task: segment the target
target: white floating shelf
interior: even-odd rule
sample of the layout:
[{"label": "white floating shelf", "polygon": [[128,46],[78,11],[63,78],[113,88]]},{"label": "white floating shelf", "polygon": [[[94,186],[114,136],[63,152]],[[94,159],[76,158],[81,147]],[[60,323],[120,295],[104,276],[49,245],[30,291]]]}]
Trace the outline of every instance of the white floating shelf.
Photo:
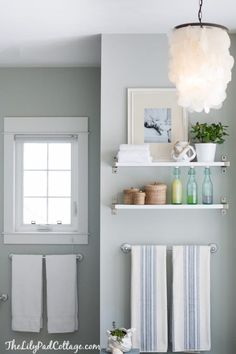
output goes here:
[{"label": "white floating shelf", "polygon": [[113,166],[114,167],[229,167],[231,162],[227,161],[209,162],[185,162],[165,161],[155,161],[151,163],[123,163],[115,162]]},{"label": "white floating shelf", "polygon": [[158,205],[137,205],[117,204],[113,204],[112,207],[113,210],[155,210],[159,209],[163,210],[176,209],[174,210],[190,209],[194,210],[199,209],[216,209],[227,210],[230,206],[226,203],[222,204],[209,204],[211,205],[203,204],[198,204],[192,205],[186,204],[176,205],[172,204]]}]

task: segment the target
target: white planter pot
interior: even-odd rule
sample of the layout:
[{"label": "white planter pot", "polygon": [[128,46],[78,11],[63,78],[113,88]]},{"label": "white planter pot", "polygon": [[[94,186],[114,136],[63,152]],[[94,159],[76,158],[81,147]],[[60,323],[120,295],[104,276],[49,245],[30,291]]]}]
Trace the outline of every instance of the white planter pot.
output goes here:
[{"label": "white planter pot", "polygon": [[200,162],[214,162],[216,149],[216,144],[214,143],[198,143],[196,144],[195,144],[197,156],[197,161]]}]

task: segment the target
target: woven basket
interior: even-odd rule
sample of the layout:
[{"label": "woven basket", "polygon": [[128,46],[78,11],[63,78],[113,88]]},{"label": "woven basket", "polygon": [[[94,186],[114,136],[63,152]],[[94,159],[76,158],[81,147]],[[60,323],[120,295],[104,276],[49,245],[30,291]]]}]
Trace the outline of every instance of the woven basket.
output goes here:
[{"label": "woven basket", "polygon": [[133,193],[133,204],[138,205],[144,205],[145,203],[145,199],[146,193],[141,191]]},{"label": "woven basket", "polygon": [[166,204],[166,199],[167,185],[166,185],[162,183],[153,183],[155,184],[150,184],[145,186],[145,190],[146,194],[145,204],[155,205],[159,205]]},{"label": "woven basket", "polygon": [[139,189],[135,188],[131,187],[133,188],[127,189],[126,188],[123,192],[123,203],[126,204],[134,204],[134,198],[133,200],[134,193],[140,192],[139,191]]}]

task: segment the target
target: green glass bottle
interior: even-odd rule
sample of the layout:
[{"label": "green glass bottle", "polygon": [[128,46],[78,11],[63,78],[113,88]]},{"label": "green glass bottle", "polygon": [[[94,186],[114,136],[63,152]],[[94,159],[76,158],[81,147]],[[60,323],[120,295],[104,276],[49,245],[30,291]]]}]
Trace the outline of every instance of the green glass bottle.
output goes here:
[{"label": "green glass bottle", "polygon": [[180,171],[179,167],[175,167],[174,170],[174,178],[172,184],[172,189],[171,198],[172,204],[182,204],[182,183],[180,179]]},{"label": "green glass bottle", "polygon": [[205,178],[204,179],[202,187],[202,203],[205,204],[213,204],[213,186],[210,175],[210,168],[208,167],[206,167],[204,171]]},{"label": "green glass bottle", "polygon": [[187,185],[187,204],[197,204],[198,202],[198,192],[197,183],[195,179],[195,169],[192,167],[191,166],[188,173],[189,177]]}]

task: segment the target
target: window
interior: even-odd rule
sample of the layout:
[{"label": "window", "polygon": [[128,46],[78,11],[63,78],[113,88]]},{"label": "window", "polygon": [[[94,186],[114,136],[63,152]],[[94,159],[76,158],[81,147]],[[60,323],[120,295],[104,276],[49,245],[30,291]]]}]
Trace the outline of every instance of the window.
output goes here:
[{"label": "window", "polygon": [[[71,123],[77,120],[77,132],[73,132],[74,128],[70,134],[64,134],[64,124],[58,124],[57,118],[48,118],[48,122],[44,121],[44,133],[35,131],[33,135],[26,123],[33,119],[38,127],[44,118],[23,118],[26,133],[28,128],[29,133],[21,134],[13,124],[17,125],[22,118],[5,118],[5,174],[11,172],[12,180],[8,179],[4,182],[5,192],[4,200],[6,211],[4,219],[4,241],[10,243],[87,243],[87,130],[80,132],[82,120],[87,118],[64,118],[69,128]],[[52,134],[49,127],[53,120],[55,124],[56,133]],[[9,125],[16,132],[10,134],[6,129]],[[11,217],[8,207],[12,204],[14,212]],[[9,165],[9,156],[12,164]]]},{"label": "window", "polygon": [[68,230],[73,231],[77,229],[77,197],[76,188],[78,161],[76,153],[78,149],[77,144],[77,136],[53,137],[31,136],[27,137],[19,136],[15,136],[16,160],[16,227],[16,231],[34,230],[55,231],[63,231]]}]

